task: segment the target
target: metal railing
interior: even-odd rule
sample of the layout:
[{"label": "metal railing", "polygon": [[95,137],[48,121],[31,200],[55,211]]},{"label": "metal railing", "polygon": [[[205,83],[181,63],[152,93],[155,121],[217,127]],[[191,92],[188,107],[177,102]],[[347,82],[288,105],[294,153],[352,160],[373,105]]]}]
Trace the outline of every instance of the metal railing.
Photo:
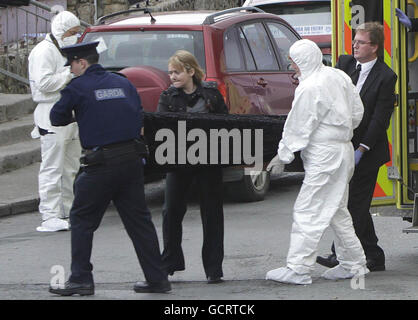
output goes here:
[{"label": "metal railing", "polygon": [[[48,17],[41,14],[40,9],[56,14],[62,11],[57,7],[50,7],[38,1],[30,0],[28,6],[24,6],[8,7],[0,9],[0,11],[5,10],[5,16],[6,20],[3,24],[2,35],[2,49],[3,53],[6,57],[6,63],[5,68],[0,67],[0,73],[12,78],[29,86],[27,75],[20,75],[12,71],[12,66],[11,62],[14,54],[16,61],[23,56],[26,59],[31,49],[46,36],[49,31],[50,33],[52,15]],[[9,22],[9,14],[14,13],[16,21]],[[83,21],[80,21],[81,25],[86,27],[91,25]],[[25,32],[20,32],[24,24]]]}]

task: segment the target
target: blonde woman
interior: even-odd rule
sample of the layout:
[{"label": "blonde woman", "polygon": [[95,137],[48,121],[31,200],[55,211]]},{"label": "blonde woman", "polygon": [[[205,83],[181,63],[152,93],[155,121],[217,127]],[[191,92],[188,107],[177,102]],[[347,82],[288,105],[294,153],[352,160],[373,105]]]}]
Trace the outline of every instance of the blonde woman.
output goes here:
[{"label": "blonde woman", "polygon": [[[163,236],[164,242],[163,261],[167,271],[171,276],[176,271],[180,271],[185,269],[184,257],[181,245],[182,239],[182,221],[187,210],[187,191],[195,179],[199,190],[200,200],[200,207],[203,229],[203,240],[202,255],[203,265],[208,283],[221,283],[223,278],[222,264],[224,253],[224,247],[223,243],[224,233],[223,203],[222,192],[222,169],[218,167],[190,167],[167,173],[166,180],[165,201],[163,211]],[[204,73],[194,56],[187,51],[179,50],[169,59],[168,71],[172,85],[161,94],[157,111],[163,112],[227,113],[229,112],[215,82],[203,82]]]}]

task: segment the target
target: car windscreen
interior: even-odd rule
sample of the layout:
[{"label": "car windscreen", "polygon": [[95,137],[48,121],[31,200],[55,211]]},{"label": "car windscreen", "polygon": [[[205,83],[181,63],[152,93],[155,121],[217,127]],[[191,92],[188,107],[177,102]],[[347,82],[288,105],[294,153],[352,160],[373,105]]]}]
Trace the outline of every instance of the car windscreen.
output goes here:
[{"label": "car windscreen", "polygon": [[205,61],[203,35],[201,31],[129,31],[107,32],[97,32],[87,33],[82,42],[100,41],[98,48],[100,55],[99,63],[106,69],[119,70],[127,67],[140,66],[151,66],[164,71],[168,71],[168,60],[178,49],[186,50],[192,53],[197,59],[201,67],[205,70]]},{"label": "car windscreen", "polygon": [[287,21],[302,37],[306,36],[323,35],[331,35],[332,31],[331,22],[331,12],[330,3],[319,3],[315,4],[307,4],[299,5],[295,4],[289,5],[284,4],[282,5],[270,5],[260,6],[260,8],[267,12],[279,15],[283,19]]}]

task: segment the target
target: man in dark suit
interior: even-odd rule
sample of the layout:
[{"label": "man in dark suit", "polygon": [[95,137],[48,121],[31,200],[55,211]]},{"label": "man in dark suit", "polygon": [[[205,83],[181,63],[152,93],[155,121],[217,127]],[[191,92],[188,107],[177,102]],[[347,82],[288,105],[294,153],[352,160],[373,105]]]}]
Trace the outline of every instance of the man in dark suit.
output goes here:
[{"label": "man in dark suit", "polygon": [[[339,57],[336,67],[350,75],[359,92],[364,106],[364,115],[359,127],[355,129],[352,141],[355,151],[355,171],[350,183],[349,191],[348,208],[352,217],[355,231],[363,247],[367,261],[367,266],[370,271],[385,271],[385,258],[384,251],[377,244],[378,240],[374,227],[373,221],[369,211],[380,165],[381,166],[390,160],[389,144],[386,131],[389,125],[394,106],[395,98],[394,92],[397,76],[379,57],[383,51],[384,39],[384,30],[382,24],[375,22],[369,22],[358,27],[353,43],[353,55],[343,55]],[[333,253],[327,257],[317,257],[317,262],[327,267],[335,267],[338,263],[333,245],[332,249]]]}]

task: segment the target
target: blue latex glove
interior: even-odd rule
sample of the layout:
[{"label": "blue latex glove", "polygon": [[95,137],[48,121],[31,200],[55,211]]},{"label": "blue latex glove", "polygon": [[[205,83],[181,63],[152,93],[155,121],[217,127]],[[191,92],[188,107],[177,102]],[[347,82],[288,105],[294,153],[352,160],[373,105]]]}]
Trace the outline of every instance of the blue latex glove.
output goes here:
[{"label": "blue latex glove", "polygon": [[360,161],[361,157],[363,156],[363,152],[358,149],[356,150],[355,151],[355,165],[357,166]]},{"label": "blue latex glove", "polygon": [[397,8],[395,9],[396,13],[396,16],[398,16],[399,22],[403,24],[403,25],[409,29],[412,27],[412,23],[409,17],[401,10]]}]

